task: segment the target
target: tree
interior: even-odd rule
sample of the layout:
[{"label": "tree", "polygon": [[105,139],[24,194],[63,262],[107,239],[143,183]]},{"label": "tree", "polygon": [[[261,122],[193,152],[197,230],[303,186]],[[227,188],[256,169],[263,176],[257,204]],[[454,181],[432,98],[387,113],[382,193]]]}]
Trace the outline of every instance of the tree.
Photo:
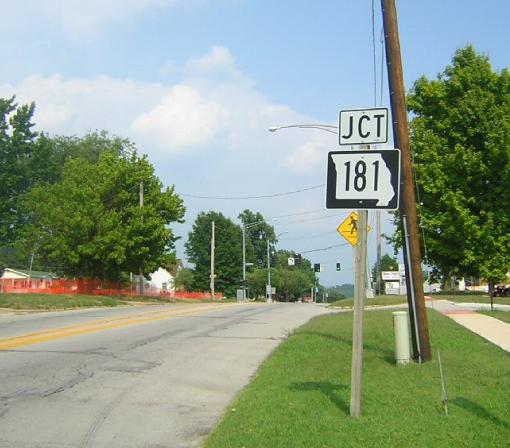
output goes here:
[{"label": "tree", "polygon": [[242,259],[241,242],[242,238],[240,226],[235,224],[221,213],[211,211],[207,213],[202,212],[198,215],[188,236],[188,240],[185,245],[188,261],[195,265],[194,272],[193,289],[205,291],[210,289],[210,269],[211,255],[210,250],[212,226],[212,221],[215,221],[215,289],[228,296],[235,295],[235,290],[241,287],[242,275]]},{"label": "tree", "polygon": [[16,234],[22,223],[22,216],[19,211],[20,198],[32,183],[28,168],[36,135],[31,129],[35,125],[31,122],[35,108],[35,103],[19,106],[15,102],[15,97],[8,99],[0,99],[0,240],[3,245],[8,245],[14,241]]},{"label": "tree", "polygon": [[188,268],[182,268],[177,271],[175,278],[175,286],[176,290],[181,291],[189,292],[193,291],[194,273],[192,269]]},{"label": "tree", "polygon": [[[387,254],[385,254],[385,255],[381,257],[380,272],[387,271],[398,271],[399,267],[398,268],[398,263],[396,259]],[[372,277],[373,281],[376,281],[377,273],[377,263],[375,263],[372,269]]]},{"label": "tree", "polygon": [[[61,180],[53,184],[41,184],[34,187],[25,195],[22,205],[27,222],[17,241],[17,247],[23,253],[35,252],[44,263],[60,267],[59,271],[69,276],[121,280],[130,272],[138,272],[141,267],[146,274],[176,259],[173,251],[175,238],[168,225],[173,222],[181,222],[184,215],[183,201],[174,193],[173,188],[163,189],[161,182],[154,174],[154,169],[145,157],[138,157],[135,150],[119,155],[113,139],[112,149],[102,151],[96,163],[81,157],[69,159],[64,165]],[[139,205],[140,184],[142,185],[144,198],[143,207]]]},{"label": "tree", "polygon": [[37,139],[31,149],[30,157],[28,160],[28,174],[33,185],[44,183],[48,183],[53,184],[61,180],[65,162],[71,159],[81,158],[93,164],[98,162],[101,154],[105,152],[112,152],[120,158],[126,158],[136,151],[134,144],[127,139],[116,136],[110,136],[106,130],[99,132],[91,132],[82,137],[72,136],[55,136],[51,137],[43,133],[39,134]]},{"label": "tree", "polygon": [[134,151],[134,146],[128,140],[117,137],[110,138],[106,132],[92,133],[82,138],[74,137],[50,137],[42,133],[34,133],[32,119],[35,108],[35,103],[19,106],[13,97],[9,99],[0,99],[0,266],[19,264],[25,266],[27,262],[26,254],[15,251],[13,247],[14,242],[19,239],[24,225],[28,222],[28,217],[21,206],[24,194],[36,185],[54,184],[60,181],[66,161],[78,157],[84,158],[93,163],[98,163],[100,153],[113,150],[119,157],[127,156]]},{"label": "tree", "polygon": [[309,293],[311,289],[316,283],[316,278],[310,261],[302,256],[300,265],[288,266],[288,259],[293,258],[297,254],[293,251],[283,250],[277,250],[275,260],[275,269],[272,269],[272,283],[277,289],[277,295],[285,301],[293,301]]},{"label": "tree", "polygon": [[[254,298],[265,297],[266,293],[267,277],[267,269],[256,269],[251,272],[247,272],[247,280],[249,292],[249,296]],[[274,278],[279,275],[276,270],[272,269],[271,271],[272,285],[274,288]]]},{"label": "tree", "polygon": [[344,288],[338,285],[332,287],[326,288],[326,292],[328,295],[327,302],[333,302],[345,299],[346,297]]},{"label": "tree", "polygon": [[238,217],[246,228],[245,234],[246,244],[246,258],[247,262],[252,262],[259,268],[264,268],[267,264],[267,241],[269,240],[270,244],[274,244],[276,241],[274,230],[270,225],[266,223],[262,214],[258,212],[254,213],[246,208]]},{"label": "tree", "polygon": [[486,278],[490,283],[499,281],[506,273],[510,264],[510,156],[510,73],[506,68],[499,73],[494,72],[487,57],[476,53],[472,46],[457,50],[451,64],[434,81],[423,77],[416,81],[408,97],[408,108],[415,115],[411,122],[411,140],[420,203],[419,214],[426,241],[425,261],[431,265],[437,275],[473,276]]}]

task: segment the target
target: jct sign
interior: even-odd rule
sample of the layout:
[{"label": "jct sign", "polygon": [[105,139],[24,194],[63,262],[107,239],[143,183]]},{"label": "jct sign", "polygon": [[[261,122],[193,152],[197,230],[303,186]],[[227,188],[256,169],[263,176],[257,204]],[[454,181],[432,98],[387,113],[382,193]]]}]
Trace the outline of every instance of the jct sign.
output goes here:
[{"label": "jct sign", "polygon": [[375,144],[382,143],[386,143],[388,139],[388,109],[384,108],[374,108],[372,109],[342,110],[339,115],[339,145],[346,145]]}]

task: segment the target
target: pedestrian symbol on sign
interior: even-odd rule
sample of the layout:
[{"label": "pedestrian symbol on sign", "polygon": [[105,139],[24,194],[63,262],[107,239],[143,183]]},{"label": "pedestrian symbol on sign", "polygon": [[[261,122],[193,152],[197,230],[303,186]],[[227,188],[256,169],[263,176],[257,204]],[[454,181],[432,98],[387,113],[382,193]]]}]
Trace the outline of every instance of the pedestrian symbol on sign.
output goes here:
[{"label": "pedestrian symbol on sign", "polygon": [[[353,211],[349,215],[336,229],[339,234],[343,237],[353,246],[357,245],[358,241],[358,214]],[[370,231],[371,229],[370,225],[368,225],[367,230]]]},{"label": "pedestrian symbol on sign", "polygon": [[350,218],[350,220],[349,224],[351,227],[350,234],[353,235],[353,233],[357,232],[357,216],[356,216],[353,214],[351,214],[349,218]]}]

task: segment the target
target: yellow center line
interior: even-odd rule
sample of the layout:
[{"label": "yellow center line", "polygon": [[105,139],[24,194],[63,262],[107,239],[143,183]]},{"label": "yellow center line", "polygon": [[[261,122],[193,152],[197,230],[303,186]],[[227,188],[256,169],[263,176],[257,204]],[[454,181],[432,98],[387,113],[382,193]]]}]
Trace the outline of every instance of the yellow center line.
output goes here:
[{"label": "yellow center line", "polygon": [[214,305],[202,306],[180,310],[174,309],[144,313],[100,320],[68,327],[56,328],[4,339],[0,339],[0,350],[6,350],[53,340],[57,340],[72,336],[90,333],[99,332],[104,330],[123,327],[131,325],[161,320],[188,315],[197,314],[204,311],[216,310],[226,306],[235,306],[236,304],[223,305],[215,304]]}]

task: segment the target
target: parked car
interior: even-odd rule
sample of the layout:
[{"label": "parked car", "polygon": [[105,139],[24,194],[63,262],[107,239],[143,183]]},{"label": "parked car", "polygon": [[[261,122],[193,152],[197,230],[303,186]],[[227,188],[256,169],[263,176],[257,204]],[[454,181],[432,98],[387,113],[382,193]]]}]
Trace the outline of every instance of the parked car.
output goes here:
[{"label": "parked car", "polygon": [[510,296],[510,285],[496,285],[493,291],[493,297],[506,297]]}]

